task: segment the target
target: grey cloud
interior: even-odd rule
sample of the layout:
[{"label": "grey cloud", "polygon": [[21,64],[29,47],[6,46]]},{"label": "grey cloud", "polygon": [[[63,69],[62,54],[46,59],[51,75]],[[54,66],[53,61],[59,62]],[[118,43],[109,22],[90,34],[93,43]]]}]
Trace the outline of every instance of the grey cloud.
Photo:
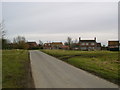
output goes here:
[{"label": "grey cloud", "polygon": [[[45,35],[50,34],[56,34],[60,33],[65,35],[63,35],[64,39],[66,37],[66,33],[85,33],[83,34],[90,33],[103,33],[100,35],[96,34],[96,38],[98,35],[99,37],[103,35],[104,32],[111,32],[113,36],[114,34],[116,35],[117,29],[117,3],[106,3],[108,2],[102,3],[89,2],[85,3],[84,2],[78,3],[74,3],[70,2],[72,3],[3,3],[3,16],[6,22],[5,22],[10,36],[13,35],[13,37],[16,33],[19,34],[26,34],[31,33],[35,35],[36,35],[36,33],[41,35],[41,34]],[[106,40],[108,39],[108,37],[104,37],[106,36],[102,37]],[[109,34],[111,33],[108,33],[109,38],[112,38]],[[50,39],[46,37],[46,41]],[[28,35],[27,35],[28,38],[32,37]],[[58,36],[57,40],[61,39]],[[117,38],[114,36],[113,37],[113,38]]]}]

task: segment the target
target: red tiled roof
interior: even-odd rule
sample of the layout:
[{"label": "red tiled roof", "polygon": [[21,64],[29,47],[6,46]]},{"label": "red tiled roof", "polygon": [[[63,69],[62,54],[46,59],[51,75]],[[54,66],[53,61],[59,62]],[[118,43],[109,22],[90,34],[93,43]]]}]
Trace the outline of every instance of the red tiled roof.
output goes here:
[{"label": "red tiled roof", "polygon": [[61,44],[63,45],[63,43],[61,42],[53,42],[50,44],[58,44],[56,45]]},{"label": "red tiled roof", "polygon": [[110,46],[111,45],[119,45],[119,41],[108,41],[108,45]]}]

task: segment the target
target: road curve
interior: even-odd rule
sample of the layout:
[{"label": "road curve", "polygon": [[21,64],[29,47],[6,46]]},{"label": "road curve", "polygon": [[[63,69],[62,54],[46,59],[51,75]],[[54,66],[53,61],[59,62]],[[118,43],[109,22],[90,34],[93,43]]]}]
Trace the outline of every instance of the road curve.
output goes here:
[{"label": "road curve", "polygon": [[87,72],[77,68],[64,62],[53,57],[42,52],[36,50],[34,51],[30,51],[30,56],[32,72],[33,77],[35,85],[35,88],[118,88],[118,86],[112,83],[98,77]]}]

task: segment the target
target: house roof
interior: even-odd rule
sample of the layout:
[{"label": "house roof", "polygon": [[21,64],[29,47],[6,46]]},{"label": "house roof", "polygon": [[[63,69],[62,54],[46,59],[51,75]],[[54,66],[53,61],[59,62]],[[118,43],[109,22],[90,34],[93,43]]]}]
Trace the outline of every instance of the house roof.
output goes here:
[{"label": "house roof", "polygon": [[50,43],[43,43],[46,44],[52,44]]},{"label": "house roof", "polygon": [[79,42],[97,42],[94,40],[79,40]]},{"label": "house roof", "polygon": [[37,46],[37,43],[35,42],[27,42],[27,44],[31,46],[32,45],[33,46]]},{"label": "house roof", "polygon": [[108,41],[108,45],[110,46],[111,45],[119,45],[119,41]]},{"label": "house roof", "polygon": [[56,44],[54,45],[58,44],[56,45],[61,44],[63,45],[63,43],[61,42],[53,42],[50,44]]},{"label": "house roof", "polygon": [[26,42],[29,44],[34,44],[32,43],[37,44],[36,42],[35,42]]}]

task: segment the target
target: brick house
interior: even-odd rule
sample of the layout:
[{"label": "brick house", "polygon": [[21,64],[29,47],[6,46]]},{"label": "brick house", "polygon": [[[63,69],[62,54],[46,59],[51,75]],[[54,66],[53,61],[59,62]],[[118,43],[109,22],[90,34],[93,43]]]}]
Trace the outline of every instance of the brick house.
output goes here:
[{"label": "brick house", "polygon": [[52,43],[44,43],[43,48],[46,49],[52,49],[51,44]]},{"label": "brick house", "polygon": [[52,49],[62,49],[63,43],[61,42],[53,42],[51,43]]},{"label": "brick house", "polygon": [[63,43],[61,42],[54,42],[50,43],[44,43],[44,49],[62,49]]},{"label": "brick house", "polygon": [[108,41],[108,49],[111,51],[119,51],[120,44],[119,41]]},{"label": "brick house", "polygon": [[28,46],[28,49],[37,49],[38,47],[37,43],[35,42],[27,42]]},{"label": "brick house", "polygon": [[61,48],[65,50],[69,50],[71,48],[69,46],[65,45],[64,44]]},{"label": "brick house", "polygon": [[95,36],[94,40],[81,40],[80,36],[79,39],[79,49],[82,50],[87,50],[85,51],[94,50],[101,50],[101,43],[97,43],[96,41],[96,37]]}]

